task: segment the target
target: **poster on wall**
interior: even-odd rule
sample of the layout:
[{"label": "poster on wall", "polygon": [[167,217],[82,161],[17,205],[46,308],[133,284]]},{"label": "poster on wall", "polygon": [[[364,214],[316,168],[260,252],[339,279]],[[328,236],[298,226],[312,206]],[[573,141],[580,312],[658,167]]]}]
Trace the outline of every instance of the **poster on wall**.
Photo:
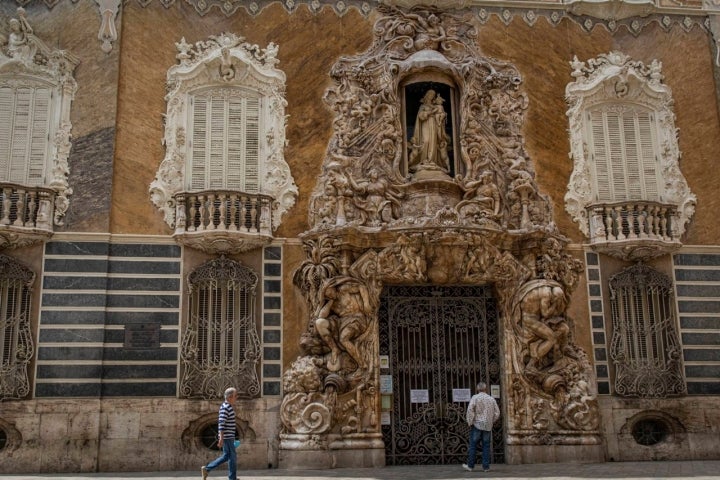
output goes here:
[{"label": "poster on wall", "polygon": [[500,398],[500,385],[491,385],[491,395],[492,397],[497,399]]}]

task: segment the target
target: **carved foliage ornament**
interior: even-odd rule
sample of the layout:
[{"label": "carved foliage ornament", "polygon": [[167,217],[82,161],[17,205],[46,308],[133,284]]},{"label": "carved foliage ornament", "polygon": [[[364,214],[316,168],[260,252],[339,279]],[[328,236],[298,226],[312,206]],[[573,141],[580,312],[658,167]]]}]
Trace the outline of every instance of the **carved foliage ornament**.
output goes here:
[{"label": "carved foliage ornament", "polygon": [[[309,209],[311,230],[305,234],[306,260],[295,273],[294,282],[308,301],[310,320],[300,342],[304,353],[284,375],[284,396],[280,411],[282,423],[281,449],[311,449],[340,446],[325,434],[348,435],[365,448],[381,448],[378,417],[378,306],[382,284],[494,284],[499,297],[504,329],[507,333],[505,374],[514,391],[508,424],[514,444],[532,443],[538,432],[557,443],[597,443],[598,407],[589,379],[593,375],[586,357],[572,339],[572,322],[565,312],[583,264],[562,251],[564,240],[557,235],[546,197],[539,193],[521,133],[528,98],[520,88],[521,78],[514,66],[482,56],[476,47],[473,25],[455,16],[432,9],[385,10],[375,25],[375,41],[365,54],[341,58],[330,71],[333,81],[324,98],[334,115],[334,131]],[[429,70],[456,88],[456,177],[450,176],[441,155],[420,154],[416,170],[410,162],[413,138],[428,152],[437,147],[402,129],[414,119],[403,122],[403,88]],[[430,87],[419,95],[438,120],[443,117]]]},{"label": "carved foliage ornament", "polygon": [[69,196],[73,193],[68,183],[69,168],[68,159],[71,147],[71,135],[70,108],[78,87],[72,73],[80,61],[76,57],[65,51],[52,49],[36,36],[26,18],[24,9],[18,7],[17,18],[10,19],[8,32],[0,32],[0,88],[6,88],[12,91],[24,87],[50,89],[52,93],[52,105],[49,126],[49,143],[50,171],[45,173],[45,185],[55,190],[57,194],[55,201],[54,221],[56,225],[62,225],[64,216],[69,206]]},{"label": "carved foliage ornament", "polygon": [[223,33],[191,45],[183,39],[176,44],[178,64],[171,67],[167,74],[167,109],[164,141],[166,154],[150,187],[151,201],[163,212],[166,223],[171,227],[175,227],[175,194],[186,189],[186,154],[188,147],[189,101],[194,92],[214,90],[224,95],[237,96],[260,95],[260,136],[258,168],[260,193],[273,197],[273,230],[279,226],[282,215],[294,205],[297,194],[297,188],[284,157],[286,117],[285,112],[285,74],[276,67],[279,62],[277,55],[278,47],[272,42],[265,48],[245,42],[244,38],[231,33]]},{"label": "carved foliage ornament", "polygon": [[659,188],[659,202],[678,206],[679,221],[673,226],[678,237],[685,231],[686,225],[694,214],[696,198],[691,192],[679,166],[680,154],[672,107],[673,102],[670,88],[662,82],[661,63],[655,60],[648,66],[620,52],[611,52],[583,62],[575,57],[570,64],[573,70],[571,74],[576,80],[566,86],[566,97],[569,107],[567,114],[569,118],[571,150],[574,166],[565,197],[566,210],[578,224],[582,232],[589,237],[589,225],[586,208],[595,201],[595,193],[593,188],[592,167],[584,132],[585,126],[583,115],[593,107],[609,108],[620,105],[638,105],[654,113],[656,125],[656,135],[657,170],[662,177]]},{"label": "carved foliage ornament", "polygon": [[[310,223],[314,229],[323,230],[349,225],[389,228],[420,226],[435,222],[473,226],[489,226],[514,230],[553,229],[550,207],[546,197],[538,192],[533,165],[529,160],[521,132],[528,100],[521,88],[522,79],[515,66],[482,56],[475,45],[476,32],[473,25],[451,15],[437,11],[415,10],[408,12],[384,8],[390,14],[378,20],[375,26],[376,39],[370,49],[362,55],[341,58],[330,71],[335,84],[327,90],[324,99],[334,114],[334,135],[329,144],[322,171],[310,202]],[[418,171],[414,162],[415,150],[426,147],[415,144],[418,134],[409,139],[402,129],[402,92],[406,85],[423,72],[436,72],[458,91],[458,145],[454,146],[455,178],[449,178],[448,160],[417,162],[426,166],[423,172]],[[433,89],[425,92],[418,115],[417,129],[421,128],[420,116],[426,107],[445,108]],[[428,198],[421,193],[430,189],[437,192]],[[448,143],[454,140],[445,138],[437,141]]]}]

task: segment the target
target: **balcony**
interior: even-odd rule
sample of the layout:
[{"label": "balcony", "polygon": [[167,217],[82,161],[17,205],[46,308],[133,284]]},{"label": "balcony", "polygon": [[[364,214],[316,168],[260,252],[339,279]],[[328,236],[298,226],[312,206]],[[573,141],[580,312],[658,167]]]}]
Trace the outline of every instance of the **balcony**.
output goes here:
[{"label": "balcony", "polygon": [[28,246],[48,240],[53,234],[53,216],[56,193],[53,189],[42,187],[30,187],[22,185],[4,182],[0,182],[0,249],[9,249]]},{"label": "balcony", "polygon": [[645,260],[673,252],[682,246],[677,229],[680,220],[678,206],[647,201],[624,201],[621,202],[594,204],[587,207],[590,230],[590,244],[594,251],[607,254],[628,261]]},{"label": "balcony", "polygon": [[211,254],[235,254],[259,248],[269,243],[272,239],[272,197],[260,194],[249,194],[236,191],[214,190],[195,192],[181,192],[175,195],[176,209],[176,225],[174,237],[179,244]]}]

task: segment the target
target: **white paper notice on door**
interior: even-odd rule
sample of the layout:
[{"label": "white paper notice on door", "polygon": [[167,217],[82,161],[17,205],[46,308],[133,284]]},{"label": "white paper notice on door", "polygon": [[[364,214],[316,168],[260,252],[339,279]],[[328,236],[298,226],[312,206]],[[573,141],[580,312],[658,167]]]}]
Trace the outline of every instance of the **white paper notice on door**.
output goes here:
[{"label": "white paper notice on door", "polygon": [[410,403],[429,403],[429,394],[427,389],[410,389]]},{"label": "white paper notice on door", "polygon": [[469,402],[471,398],[471,394],[470,389],[452,389],[453,402]]}]

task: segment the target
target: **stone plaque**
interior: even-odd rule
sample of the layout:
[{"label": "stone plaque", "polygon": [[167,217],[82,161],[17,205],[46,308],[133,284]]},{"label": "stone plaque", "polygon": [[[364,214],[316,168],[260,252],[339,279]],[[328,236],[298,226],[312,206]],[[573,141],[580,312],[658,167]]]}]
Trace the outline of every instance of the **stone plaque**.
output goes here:
[{"label": "stone plaque", "polygon": [[151,323],[130,323],[125,325],[125,331],[124,348],[131,349],[151,349],[160,348],[160,323],[156,322]]}]

